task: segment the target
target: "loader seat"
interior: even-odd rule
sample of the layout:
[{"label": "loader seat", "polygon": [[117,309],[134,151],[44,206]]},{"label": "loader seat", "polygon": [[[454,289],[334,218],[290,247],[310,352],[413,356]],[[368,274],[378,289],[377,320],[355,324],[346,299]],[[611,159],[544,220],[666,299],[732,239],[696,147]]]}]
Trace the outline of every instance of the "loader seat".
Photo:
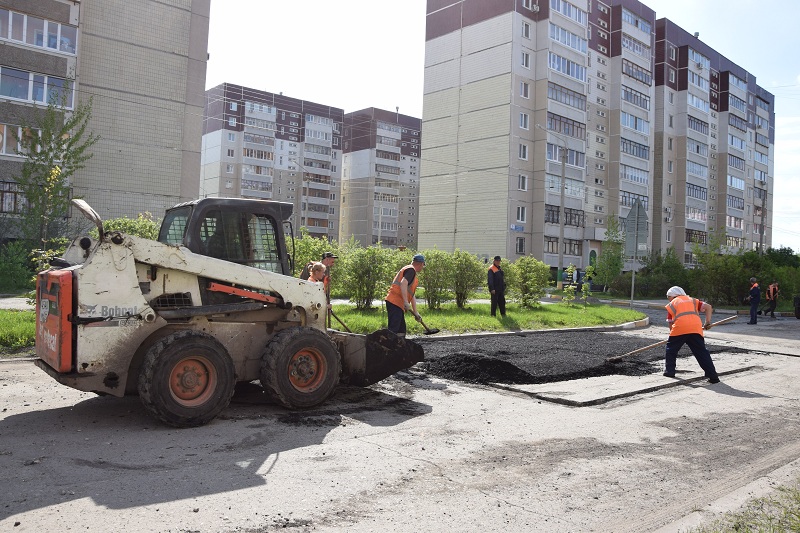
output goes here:
[{"label": "loader seat", "polygon": [[222,259],[227,259],[224,237],[219,229],[218,231],[211,235],[206,244],[206,255],[212,257]]}]

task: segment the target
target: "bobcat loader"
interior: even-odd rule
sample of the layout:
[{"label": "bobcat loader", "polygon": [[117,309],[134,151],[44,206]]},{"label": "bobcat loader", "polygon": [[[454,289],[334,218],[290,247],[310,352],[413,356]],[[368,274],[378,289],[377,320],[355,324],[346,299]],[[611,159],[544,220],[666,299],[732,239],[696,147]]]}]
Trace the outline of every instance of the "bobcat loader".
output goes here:
[{"label": "bobcat loader", "polygon": [[148,412],[160,421],[180,428],[208,423],[229,405],[236,383],[259,380],[272,400],[289,408],[307,408],[324,403],[340,382],[365,387],[423,360],[423,347],[383,329],[366,336],[326,329],[327,305],[322,285],[291,277],[284,229],[293,209],[290,203],[246,199],[208,198],[177,205],[166,211],[157,242],[117,232],[105,232],[99,215],[81,199],[72,203],[97,226],[99,239],[83,236],[74,240],[52,267],[37,276],[36,364],[60,383],[79,390],[118,396],[137,393]]}]

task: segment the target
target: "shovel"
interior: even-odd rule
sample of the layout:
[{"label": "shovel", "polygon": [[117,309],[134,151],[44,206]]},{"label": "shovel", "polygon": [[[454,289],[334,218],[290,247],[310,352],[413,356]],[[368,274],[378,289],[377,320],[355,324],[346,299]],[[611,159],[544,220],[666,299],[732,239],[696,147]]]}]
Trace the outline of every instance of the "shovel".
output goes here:
[{"label": "shovel", "polygon": [[[613,363],[620,362],[624,358],[646,351],[653,348],[667,344],[668,340],[665,340],[640,348],[619,356],[606,358],[606,363]],[[736,319],[738,315],[733,315],[733,316],[726,318],[711,324],[705,329],[711,329],[711,328],[728,322]]]},{"label": "shovel", "polygon": [[428,328],[426,324],[423,321],[421,315],[418,314],[416,319],[423,327],[425,331],[423,332],[427,335],[430,335],[435,334],[440,332],[440,329],[435,328],[433,329]]},{"label": "shovel", "polygon": [[330,315],[334,317],[345,329],[348,333],[352,333],[352,330],[332,311],[334,310],[330,310]]}]

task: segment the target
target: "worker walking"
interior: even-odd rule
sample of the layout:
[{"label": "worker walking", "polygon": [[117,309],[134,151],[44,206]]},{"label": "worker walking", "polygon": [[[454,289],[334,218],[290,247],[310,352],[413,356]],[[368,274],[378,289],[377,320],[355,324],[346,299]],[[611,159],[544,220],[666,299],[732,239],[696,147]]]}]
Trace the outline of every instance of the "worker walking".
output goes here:
[{"label": "worker walking", "polygon": [[405,311],[411,311],[417,321],[421,321],[421,317],[417,311],[417,304],[414,295],[419,282],[417,274],[422,271],[425,265],[425,259],[422,254],[413,255],[412,263],[400,269],[394,278],[385,299],[388,318],[388,329],[401,337],[405,337],[406,333]]},{"label": "worker walking", "polygon": [[777,306],[777,301],[779,293],[779,286],[777,281],[773,281],[768,287],[766,291],[766,299],[768,303],[766,308],[763,312],[765,316],[769,313],[772,319],[775,319],[775,310]]},{"label": "worker walking", "polygon": [[[686,295],[685,291],[680,286],[673,286],[666,292],[670,303],[665,306],[668,315],[667,321],[670,326],[669,338],[666,345],[665,368],[664,377],[675,377],[677,353],[684,344],[688,345],[699,365],[704,371],[709,383],[715,384],[720,381],[712,359],[704,341],[703,330],[710,328],[713,307],[709,304]],[[705,313],[705,318],[704,324],[699,313]]]},{"label": "worker walking", "polygon": [[755,277],[751,277],[750,280],[751,286],[748,298],[750,305],[750,321],[746,324],[757,324],[757,313],[761,297],[761,293],[760,288]]},{"label": "worker walking", "polygon": [[502,318],[506,316],[505,301],[505,290],[504,273],[501,267],[501,257],[495,255],[492,266],[488,269],[487,278],[488,287],[491,297],[491,316],[496,316],[496,311],[499,309]]}]

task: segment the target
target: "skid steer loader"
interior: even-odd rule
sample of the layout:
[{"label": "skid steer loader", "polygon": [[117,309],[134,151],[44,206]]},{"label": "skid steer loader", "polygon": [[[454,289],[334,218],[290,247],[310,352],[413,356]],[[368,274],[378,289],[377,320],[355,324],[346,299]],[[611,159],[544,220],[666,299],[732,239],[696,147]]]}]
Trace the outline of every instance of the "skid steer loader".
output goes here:
[{"label": "skid steer loader", "polygon": [[37,275],[36,364],[59,382],[79,390],[119,396],[138,393],[147,411],[160,421],[180,428],[206,424],[228,406],[236,383],[259,380],[272,400],[289,408],[308,408],[324,402],[340,382],[365,387],[423,360],[423,347],[383,329],[366,336],[326,330],[327,307],[322,285],[291,277],[285,232],[293,209],[290,203],[247,199],[207,198],[173,206],[164,215],[157,242],[117,232],[105,232],[99,215],[82,199],[72,203],[97,226],[99,239],[84,236],[75,239],[49,269]]}]

